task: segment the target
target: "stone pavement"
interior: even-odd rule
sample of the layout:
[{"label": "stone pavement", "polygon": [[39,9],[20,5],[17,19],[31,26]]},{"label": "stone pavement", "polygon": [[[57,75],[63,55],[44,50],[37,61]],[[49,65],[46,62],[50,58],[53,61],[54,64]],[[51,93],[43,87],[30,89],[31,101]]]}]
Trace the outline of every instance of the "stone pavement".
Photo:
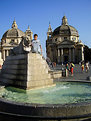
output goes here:
[{"label": "stone pavement", "polygon": [[[69,71],[69,76],[67,77],[63,77],[59,80],[62,81],[60,80],[64,81],[62,80],[67,81],[67,80],[70,81],[76,81],[74,80],[78,81],[81,80],[86,81],[88,76],[91,76],[91,63],[89,67],[90,67],[88,72],[87,73],[84,69],[84,73],[83,71],[82,73],[81,66],[76,64],[74,68],[74,75],[72,77],[70,72]],[[61,66],[58,66],[54,69],[59,69],[59,70],[66,67],[65,66],[65,65]]]}]

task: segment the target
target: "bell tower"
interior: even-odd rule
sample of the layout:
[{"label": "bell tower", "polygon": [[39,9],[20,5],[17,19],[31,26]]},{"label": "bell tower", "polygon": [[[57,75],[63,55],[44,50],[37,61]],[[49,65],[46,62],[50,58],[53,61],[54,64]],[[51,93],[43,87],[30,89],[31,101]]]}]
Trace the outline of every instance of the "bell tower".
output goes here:
[{"label": "bell tower", "polygon": [[28,27],[25,33],[26,35],[27,36],[28,36],[31,41],[33,38],[33,33],[30,29],[29,24]]},{"label": "bell tower", "polygon": [[49,25],[47,34],[47,38],[48,40],[51,36],[52,34],[52,29],[49,21]]}]

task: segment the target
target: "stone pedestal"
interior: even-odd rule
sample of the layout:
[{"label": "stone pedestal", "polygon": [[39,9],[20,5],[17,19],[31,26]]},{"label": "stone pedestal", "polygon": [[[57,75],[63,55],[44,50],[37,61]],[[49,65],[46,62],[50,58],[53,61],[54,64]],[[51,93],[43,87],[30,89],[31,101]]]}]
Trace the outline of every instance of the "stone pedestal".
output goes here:
[{"label": "stone pedestal", "polygon": [[12,55],[7,57],[5,61],[1,72],[2,76],[2,81],[7,84],[10,85],[21,88],[26,89],[31,89],[53,85],[53,79],[51,77],[50,73],[48,72],[49,70],[49,68],[46,62],[42,57],[40,54],[33,53],[29,53],[27,54],[23,54],[12,56]]}]

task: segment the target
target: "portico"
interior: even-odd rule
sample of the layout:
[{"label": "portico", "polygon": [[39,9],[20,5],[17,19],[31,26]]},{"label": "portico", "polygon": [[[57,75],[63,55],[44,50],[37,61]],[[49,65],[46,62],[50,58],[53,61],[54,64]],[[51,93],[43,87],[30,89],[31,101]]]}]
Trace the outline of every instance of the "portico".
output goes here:
[{"label": "portico", "polygon": [[75,48],[58,48],[58,63],[62,63],[71,62],[75,63]]}]

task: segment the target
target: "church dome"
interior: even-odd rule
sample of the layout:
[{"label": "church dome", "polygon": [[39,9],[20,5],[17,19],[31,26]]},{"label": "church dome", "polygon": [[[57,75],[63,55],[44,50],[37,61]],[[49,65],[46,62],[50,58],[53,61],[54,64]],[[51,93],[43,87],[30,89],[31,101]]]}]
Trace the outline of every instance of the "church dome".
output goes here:
[{"label": "church dome", "polygon": [[3,38],[12,37],[21,37],[25,35],[25,33],[17,28],[17,25],[15,20],[14,19],[12,26],[12,28],[6,31],[3,35],[2,40]]},{"label": "church dome", "polygon": [[63,16],[62,21],[62,25],[56,28],[53,32],[53,36],[58,35],[63,35],[63,36],[67,35],[71,36],[75,36],[79,37],[78,31],[77,31],[73,26],[69,25],[68,24],[66,16]]}]

